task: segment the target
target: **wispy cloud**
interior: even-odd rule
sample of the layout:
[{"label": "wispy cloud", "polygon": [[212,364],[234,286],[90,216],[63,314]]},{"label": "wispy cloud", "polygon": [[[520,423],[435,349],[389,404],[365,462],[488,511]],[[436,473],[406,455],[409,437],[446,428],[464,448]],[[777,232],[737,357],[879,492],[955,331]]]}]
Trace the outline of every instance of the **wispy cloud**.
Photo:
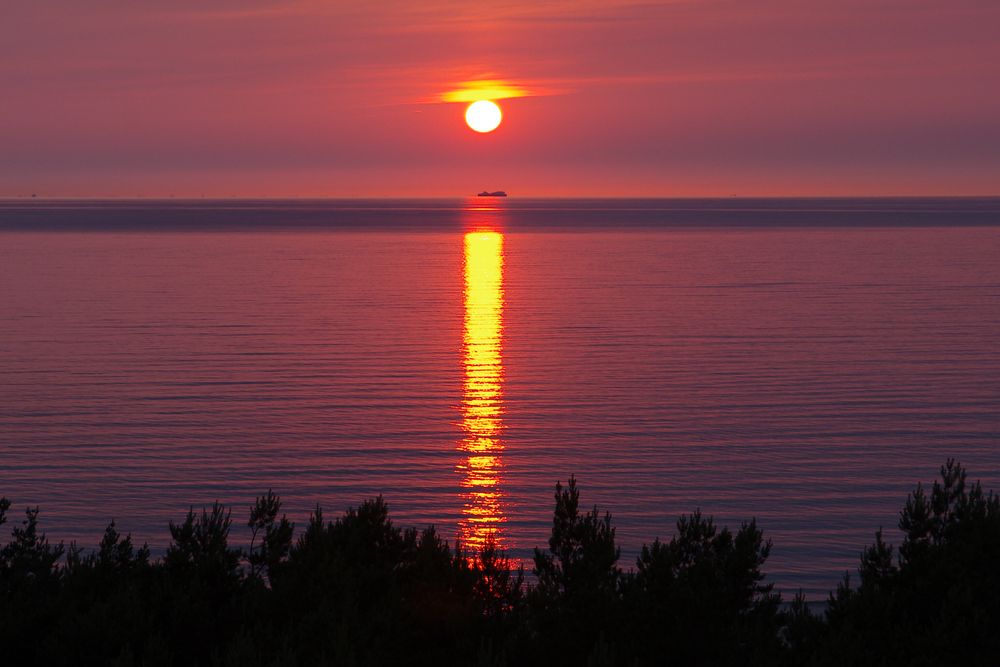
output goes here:
[{"label": "wispy cloud", "polygon": [[443,91],[436,100],[447,103],[466,103],[484,99],[489,100],[496,100],[558,94],[566,91],[554,87],[538,85],[527,85],[499,79],[483,79],[477,80],[458,82],[453,89]]},{"label": "wispy cloud", "polygon": [[271,19],[281,17],[332,15],[363,15],[377,17],[383,26],[402,27],[418,30],[434,29],[442,25],[473,23],[487,25],[517,21],[594,21],[611,19],[625,10],[660,7],[666,4],[689,4],[696,0],[661,0],[654,2],[646,0],[509,0],[487,3],[464,2],[456,0],[383,0],[377,3],[347,3],[324,0],[257,0],[241,2],[229,7],[217,5],[205,8],[201,3],[178,3],[162,12],[162,16],[168,16],[210,20]]}]

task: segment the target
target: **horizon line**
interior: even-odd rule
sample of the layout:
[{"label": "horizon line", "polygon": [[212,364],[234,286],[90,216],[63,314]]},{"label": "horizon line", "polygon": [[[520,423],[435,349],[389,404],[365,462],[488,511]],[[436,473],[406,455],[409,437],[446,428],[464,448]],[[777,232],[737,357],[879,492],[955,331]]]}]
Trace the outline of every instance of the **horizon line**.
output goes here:
[{"label": "horizon line", "polygon": [[[93,201],[97,202],[136,201],[188,201],[311,201],[434,200],[454,200],[479,199],[477,194],[464,195],[452,194],[448,195],[421,195],[401,196],[379,195],[336,196],[328,195],[269,196],[233,195],[228,196],[212,195],[146,195],[124,196],[89,196],[67,195],[42,196],[30,195],[0,195],[0,202],[49,201]],[[815,194],[793,195],[595,195],[584,196],[564,195],[539,195],[509,196],[499,199],[503,201],[546,200],[695,200],[730,201],[737,200],[884,200],[953,199],[1000,199],[1000,192],[989,194],[841,194],[829,195]]]}]

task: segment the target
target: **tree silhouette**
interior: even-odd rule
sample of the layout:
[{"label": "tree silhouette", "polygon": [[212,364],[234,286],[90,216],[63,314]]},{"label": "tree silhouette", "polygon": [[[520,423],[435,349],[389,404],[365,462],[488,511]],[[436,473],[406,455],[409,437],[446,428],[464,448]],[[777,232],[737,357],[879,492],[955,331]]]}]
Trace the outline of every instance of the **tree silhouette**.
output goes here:
[{"label": "tree silhouette", "polygon": [[[675,535],[643,546],[632,570],[622,572],[610,514],[581,510],[576,478],[556,486],[549,548],[534,550],[534,582],[526,582],[523,569],[498,548],[494,536],[475,554],[448,544],[432,526],[419,530],[394,526],[383,498],[373,498],[329,522],[318,506],[298,539],[273,490],[257,498],[248,515],[249,544],[243,549],[230,545],[230,511],[217,503],[169,525],[171,540],[164,556],[156,560],[111,521],[95,551],[51,544],[39,527],[38,508],[29,508],[0,549],[0,643],[6,664],[67,666],[83,664],[152,665],[476,664],[481,665],[852,665],[995,664],[1000,644],[1000,499],[968,481],[964,468],[949,459],[928,493],[921,484],[909,495],[899,517],[902,541],[894,548],[880,529],[859,558],[856,588],[847,576],[831,595],[826,615],[813,614],[800,593],[785,609],[763,572],[772,545],[752,519],[733,532],[698,511],[678,518]],[[11,502],[0,496],[0,525],[5,525]]]},{"label": "tree silhouette", "polygon": [[765,540],[755,521],[745,522],[735,536],[725,527],[719,532],[711,517],[705,518],[697,511],[676,521],[677,533],[667,544],[657,540],[651,545],[643,547],[637,560],[635,573],[629,577],[627,598],[633,615],[630,624],[637,637],[645,634],[649,636],[643,656],[647,660],[669,653],[682,664],[745,664],[750,661],[773,659],[778,652],[778,612],[780,596],[772,592],[773,584],[763,584],[762,567],[770,553],[771,543]]},{"label": "tree silhouette", "polygon": [[611,516],[607,513],[601,518],[596,507],[582,516],[579,511],[579,493],[575,478],[571,476],[565,489],[559,482],[556,486],[553,523],[547,552],[536,548],[534,552],[534,573],[538,580],[537,593],[542,599],[571,598],[578,597],[589,598],[595,595],[611,595],[615,592],[621,573],[617,565],[621,550],[615,545],[615,530],[611,524]]},{"label": "tree silhouette", "polygon": [[552,642],[541,646],[544,650],[553,652],[549,660],[572,659],[582,661],[612,650],[606,643],[605,637],[613,625],[617,626],[619,612],[619,589],[622,573],[617,565],[620,555],[610,514],[601,515],[596,507],[582,515],[579,509],[579,493],[574,476],[570,476],[566,488],[557,482],[554,495],[555,505],[548,551],[535,548],[533,573],[538,580],[529,597],[535,633],[547,636]]},{"label": "tree silhouette", "polygon": [[817,664],[869,664],[894,662],[908,664],[992,664],[1000,653],[1000,499],[992,493],[985,494],[978,482],[969,486],[966,471],[952,458],[940,470],[940,480],[934,482],[929,498],[920,484],[909,496],[900,515],[899,526],[904,536],[895,559],[893,546],[884,543],[881,530],[876,533],[876,542],[863,552],[859,569],[860,586],[853,589],[847,576],[830,598],[828,614],[830,631],[822,650],[817,653]]},{"label": "tree silhouette", "polygon": [[[273,571],[285,560],[291,550],[294,524],[288,521],[286,514],[277,519],[281,508],[281,499],[270,488],[265,495],[258,497],[251,511],[247,526],[251,529],[251,540],[246,556],[251,576],[268,578]],[[257,543],[258,535],[262,539]]]}]

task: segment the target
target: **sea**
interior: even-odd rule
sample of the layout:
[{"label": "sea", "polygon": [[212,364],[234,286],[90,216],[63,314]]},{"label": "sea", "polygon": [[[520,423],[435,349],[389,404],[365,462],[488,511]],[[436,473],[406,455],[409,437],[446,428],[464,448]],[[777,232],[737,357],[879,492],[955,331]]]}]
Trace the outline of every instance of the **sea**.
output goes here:
[{"label": "sea", "polygon": [[397,525],[435,528],[472,549],[492,538],[530,569],[533,547],[547,548],[556,484],[575,476],[583,511],[610,512],[627,569],[644,543],[672,538],[678,517],[699,510],[733,531],[754,518],[774,545],[763,571],[780,592],[824,600],[881,527],[890,542],[899,543],[898,512],[917,483],[931,484],[945,460],[955,457],[984,488],[1000,490],[1000,199],[538,199],[475,197],[433,200],[0,200],[0,493],[15,503],[0,543],[26,507],[40,506],[40,526],[51,541],[95,547],[109,521],[161,554],[169,542],[168,523],[217,500],[233,509],[233,542],[241,542],[253,498],[273,488],[300,529],[318,504],[328,518],[381,493]]}]

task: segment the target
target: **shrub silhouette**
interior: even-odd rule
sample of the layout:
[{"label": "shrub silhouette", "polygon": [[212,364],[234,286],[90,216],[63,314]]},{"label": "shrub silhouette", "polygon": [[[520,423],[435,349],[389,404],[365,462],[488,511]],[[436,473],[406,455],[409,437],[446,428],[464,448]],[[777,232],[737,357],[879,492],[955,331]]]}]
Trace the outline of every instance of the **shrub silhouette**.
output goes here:
[{"label": "shrub silhouette", "polygon": [[[0,637],[5,665],[372,665],[397,664],[516,665],[797,665],[994,664],[1000,648],[1000,504],[997,497],[968,482],[965,470],[949,459],[928,494],[918,485],[899,516],[903,538],[897,550],[880,532],[860,556],[857,588],[847,576],[831,595],[827,614],[812,614],[800,594],[785,608],[762,572],[772,546],[752,519],[733,533],[697,511],[678,520],[673,537],[643,546],[632,570],[622,571],[611,516],[594,509],[582,513],[576,479],[557,485],[549,547],[534,551],[532,583],[490,538],[476,554],[448,544],[432,526],[420,531],[394,526],[383,498],[373,498],[329,522],[318,506],[297,540],[276,494],[269,490],[249,509],[249,544],[243,549],[230,546],[231,511],[217,503],[170,525],[171,542],[161,560],[110,523],[96,551],[51,544],[39,528],[39,510],[30,508],[0,551]],[[0,526],[5,524],[12,503],[0,497]]]}]

